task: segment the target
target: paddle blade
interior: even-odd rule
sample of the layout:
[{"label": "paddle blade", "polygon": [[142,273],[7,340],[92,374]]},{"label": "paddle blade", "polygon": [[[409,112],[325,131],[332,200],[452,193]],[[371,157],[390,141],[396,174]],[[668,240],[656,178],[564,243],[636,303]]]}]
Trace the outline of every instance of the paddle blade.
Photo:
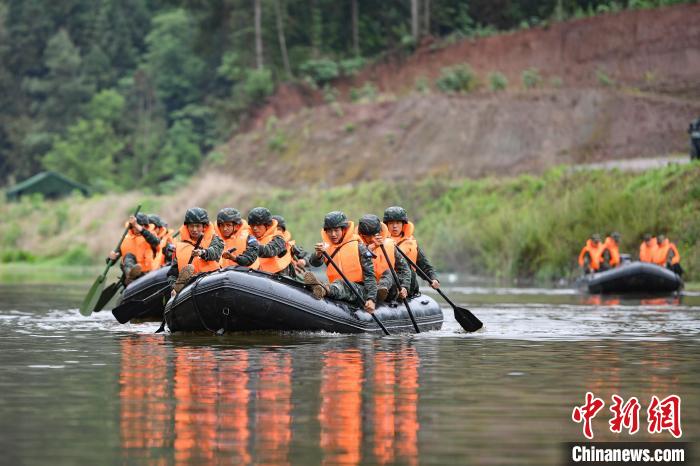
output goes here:
[{"label": "paddle blade", "polygon": [[101,294],[104,287],[104,283],[105,279],[104,276],[98,276],[85,297],[79,309],[80,313],[84,316],[88,316],[94,311],[92,311],[98,299]]},{"label": "paddle blade", "polygon": [[114,308],[112,312],[114,316],[120,324],[124,324],[128,322],[133,318],[139,315],[143,310],[144,305],[144,301],[135,300],[120,305]]},{"label": "paddle blade", "polygon": [[100,295],[93,308],[93,312],[98,312],[102,310],[116,294],[119,290],[122,284],[119,280],[118,282],[113,283],[104,289]]},{"label": "paddle blade", "polygon": [[483,323],[472,313],[467,309],[456,306],[453,307],[455,318],[462,327],[468,332],[473,332],[478,330],[483,327]]}]

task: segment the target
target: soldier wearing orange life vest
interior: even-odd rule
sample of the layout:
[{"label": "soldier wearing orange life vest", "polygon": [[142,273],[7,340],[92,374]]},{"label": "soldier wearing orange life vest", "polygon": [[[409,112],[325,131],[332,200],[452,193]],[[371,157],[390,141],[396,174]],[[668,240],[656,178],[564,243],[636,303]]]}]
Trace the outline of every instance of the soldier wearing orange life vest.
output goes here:
[{"label": "soldier wearing orange life vest", "polygon": [[170,230],[167,228],[168,226],[166,222],[161,219],[158,215],[152,214],[148,216],[149,220],[149,229],[160,241],[159,245],[154,250],[154,269],[171,264],[175,249],[175,241]]},{"label": "soldier wearing orange life vest", "polygon": [[603,244],[603,250],[601,256],[601,262],[600,266],[601,270],[606,270],[620,266],[620,258],[619,245],[621,237],[620,233],[614,232],[606,238]]},{"label": "soldier wearing orange life vest", "polygon": [[299,273],[303,273],[308,263],[308,258],[309,254],[296,244],[296,242],[293,238],[291,232],[287,230],[287,226],[284,217],[277,215],[273,215],[272,218],[277,221],[277,229],[284,238],[291,253],[292,263],[295,269]]},{"label": "soldier wearing orange life vest", "polygon": [[[414,225],[408,219],[405,209],[399,206],[391,206],[384,211],[383,222],[387,227],[392,238],[400,249],[431,279],[430,286],[435,289],[438,289],[440,285],[433,267],[425,254],[418,244],[417,240],[413,237]],[[411,276],[410,295],[418,294],[419,286],[416,272],[411,269]]]},{"label": "soldier wearing orange life vest", "polygon": [[583,268],[586,274],[599,271],[603,248],[599,234],[592,234],[590,238],[580,252],[578,260],[579,266]]},{"label": "soldier wearing orange life vest", "polygon": [[277,229],[277,220],[272,219],[272,215],[268,209],[263,207],[256,207],[249,212],[248,219],[248,223],[253,234],[258,242],[258,257],[260,265],[259,270],[265,271],[271,273],[289,276],[293,278],[297,278],[291,259],[291,253],[285,240],[282,235]]},{"label": "soldier wearing orange life vest", "polygon": [[135,216],[130,216],[128,222],[129,230],[121,245],[120,252],[110,251],[108,258],[115,261],[121,256],[121,267],[124,273],[124,284],[127,285],[133,280],[154,269],[153,261],[154,257],[153,248],[159,244],[158,238],[148,230],[148,216],[144,214],[140,213]]},{"label": "soldier wearing orange life vest", "polygon": [[[361,239],[374,256],[373,260],[376,278],[378,283],[378,301],[385,301],[398,298],[403,299],[408,298],[408,290],[411,284],[411,272],[403,256],[395,250],[397,244],[390,237],[388,229],[376,215],[368,214],[359,219],[357,231]],[[399,280],[399,287],[397,288],[383,252],[380,245],[384,245],[391,265],[395,270]]]},{"label": "soldier wearing orange life vest", "polygon": [[653,263],[655,254],[658,247],[657,239],[649,234],[644,234],[643,241],[640,246],[639,255],[639,261],[644,262]]},{"label": "soldier wearing orange life vest", "polygon": [[319,267],[325,264],[329,283],[321,283],[311,271],[304,273],[304,283],[310,286],[314,295],[318,300],[325,297],[357,304],[357,297],[334,266],[327,262],[322,254],[324,250],[364,300],[364,309],[368,312],[374,312],[377,298],[377,284],[374,271],[373,256],[355,232],[353,222],[349,221],[342,211],[332,211],[325,216],[321,234],[322,242],[316,243],[314,252],[309,255],[309,265]]},{"label": "soldier wearing orange life vest", "polygon": [[170,279],[175,281],[172,293],[173,296],[181,291],[194,275],[219,269],[219,262],[223,250],[224,244],[215,231],[215,227],[210,223],[206,210],[198,207],[194,207],[187,210],[183,225],[179,231],[180,235],[176,244],[175,258],[171,267],[167,274]]},{"label": "soldier wearing orange life vest", "polygon": [[672,270],[679,275],[683,275],[683,270],[680,264],[680,255],[675,244],[671,242],[671,241],[662,234],[657,237],[658,246],[654,254],[654,263],[662,267],[666,267]]},{"label": "soldier wearing orange life vest", "polygon": [[233,208],[224,208],[219,211],[217,215],[217,234],[221,237],[224,242],[224,250],[220,262],[221,267],[226,267],[239,265],[255,269],[259,269],[258,252],[258,242],[252,234],[246,221],[242,219],[240,212]]}]

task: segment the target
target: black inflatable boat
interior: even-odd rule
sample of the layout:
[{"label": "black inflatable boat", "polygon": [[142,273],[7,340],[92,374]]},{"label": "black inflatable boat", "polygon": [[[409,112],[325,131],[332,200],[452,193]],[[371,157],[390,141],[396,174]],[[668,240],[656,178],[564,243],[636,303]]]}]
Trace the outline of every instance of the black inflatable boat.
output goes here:
[{"label": "black inflatable boat", "polygon": [[[171,332],[188,331],[202,331],[219,332],[268,330],[287,331],[324,331],[342,333],[383,333],[370,314],[346,303],[328,300],[318,300],[301,284],[287,277],[281,277],[243,267],[232,267],[198,277],[166,304],[165,320]],[[443,316],[439,305],[431,297],[420,295],[408,301],[421,331],[441,329]],[[390,333],[414,333],[414,329],[404,305],[382,304],[374,312]]]},{"label": "black inflatable boat", "polygon": [[683,285],[682,279],[671,270],[651,263],[639,262],[630,262],[613,269],[588,276],[586,282],[589,293],[647,293],[652,294],[677,292]]},{"label": "black inflatable boat", "polygon": [[[130,283],[123,292],[116,307],[129,302],[143,300],[148,297],[152,297],[147,302],[143,303],[142,308],[133,318],[146,320],[151,319],[162,320],[165,304],[170,294],[171,288],[165,288],[168,284],[167,273],[171,266],[165,266],[146,274]],[[154,293],[162,289],[162,291],[154,296]]]}]

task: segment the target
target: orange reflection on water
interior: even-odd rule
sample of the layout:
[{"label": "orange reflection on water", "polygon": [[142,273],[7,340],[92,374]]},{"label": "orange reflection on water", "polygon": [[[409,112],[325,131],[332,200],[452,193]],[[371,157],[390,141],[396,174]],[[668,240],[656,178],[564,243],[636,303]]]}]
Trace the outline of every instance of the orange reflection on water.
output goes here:
[{"label": "orange reflection on water", "polygon": [[378,464],[385,464],[393,461],[395,432],[394,428],[395,422],[394,414],[395,410],[395,357],[394,353],[380,352],[374,356],[374,403],[373,410],[374,432],[374,446],[373,451]]},{"label": "orange reflection on water", "polygon": [[403,459],[403,464],[418,465],[418,433],[420,426],[418,420],[418,377],[419,357],[414,348],[407,348],[401,352],[399,359],[398,382],[397,423],[397,455]]},{"label": "orange reflection on water", "polygon": [[[248,444],[250,438],[248,409],[250,396],[250,392],[248,388],[249,378],[247,371],[249,366],[247,350],[232,350],[221,352],[225,362],[221,362],[220,379],[219,386],[221,407],[219,411],[220,426],[217,444],[218,450],[227,452],[227,458],[231,459],[233,464],[249,464],[251,460]],[[228,452],[232,454],[230,458]]]},{"label": "orange reflection on water", "polygon": [[[120,399],[121,409],[120,428],[123,448],[128,451],[137,449],[141,450],[163,448],[169,440],[171,431],[172,412],[167,402],[169,395],[169,383],[167,375],[167,350],[155,337],[144,337],[144,339],[127,338],[121,341]],[[164,464],[164,458],[156,458],[146,451],[145,456],[151,460],[150,464]],[[144,458],[144,453],[139,453],[139,457]]]},{"label": "orange reflection on water", "polygon": [[362,399],[363,367],[362,354],[357,350],[325,352],[320,391],[321,399],[319,418],[321,429],[320,445],[324,454],[322,465],[357,465],[361,458],[362,426]]},{"label": "orange reflection on water", "polygon": [[217,366],[216,360],[211,350],[198,348],[175,348],[174,394],[176,400],[175,413],[175,423],[174,454],[176,463],[192,462],[194,459],[212,461],[216,453],[215,448],[217,432],[217,420],[216,403],[218,394],[216,382]]},{"label": "orange reflection on water", "polygon": [[290,354],[266,353],[260,358],[261,370],[257,394],[256,413],[256,447],[257,459],[256,464],[263,465],[288,465],[289,446],[291,441],[291,385],[292,371],[291,358]]}]

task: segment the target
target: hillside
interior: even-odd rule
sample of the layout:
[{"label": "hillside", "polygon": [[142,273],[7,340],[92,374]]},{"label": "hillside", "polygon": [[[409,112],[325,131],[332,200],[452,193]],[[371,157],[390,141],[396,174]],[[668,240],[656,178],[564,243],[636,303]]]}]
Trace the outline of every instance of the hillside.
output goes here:
[{"label": "hillside", "polygon": [[[414,54],[399,60],[386,59],[365,69],[353,79],[334,81],[338,102],[324,103],[321,93],[297,86],[282,86],[251,122],[251,131],[236,136],[220,151],[224,169],[246,179],[262,179],[281,186],[323,185],[329,186],[369,179],[406,179],[434,175],[458,178],[538,172],[555,165],[599,162],[614,159],[653,157],[687,151],[687,123],[700,114],[700,25],[700,5],[683,5],[654,10],[630,11],[562,23],[448,45],[426,44]],[[482,85],[468,94],[448,95],[438,92],[434,84],[443,67],[466,63],[471,66]],[[504,92],[488,91],[488,73],[499,71],[509,80]],[[524,69],[537,69],[542,83],[526,90],[521,80]],[[370,85],[360,103],[350,102],[350,93],[360,94]],[[422,82],[421,92],[416,91],[416,82]]]}]

